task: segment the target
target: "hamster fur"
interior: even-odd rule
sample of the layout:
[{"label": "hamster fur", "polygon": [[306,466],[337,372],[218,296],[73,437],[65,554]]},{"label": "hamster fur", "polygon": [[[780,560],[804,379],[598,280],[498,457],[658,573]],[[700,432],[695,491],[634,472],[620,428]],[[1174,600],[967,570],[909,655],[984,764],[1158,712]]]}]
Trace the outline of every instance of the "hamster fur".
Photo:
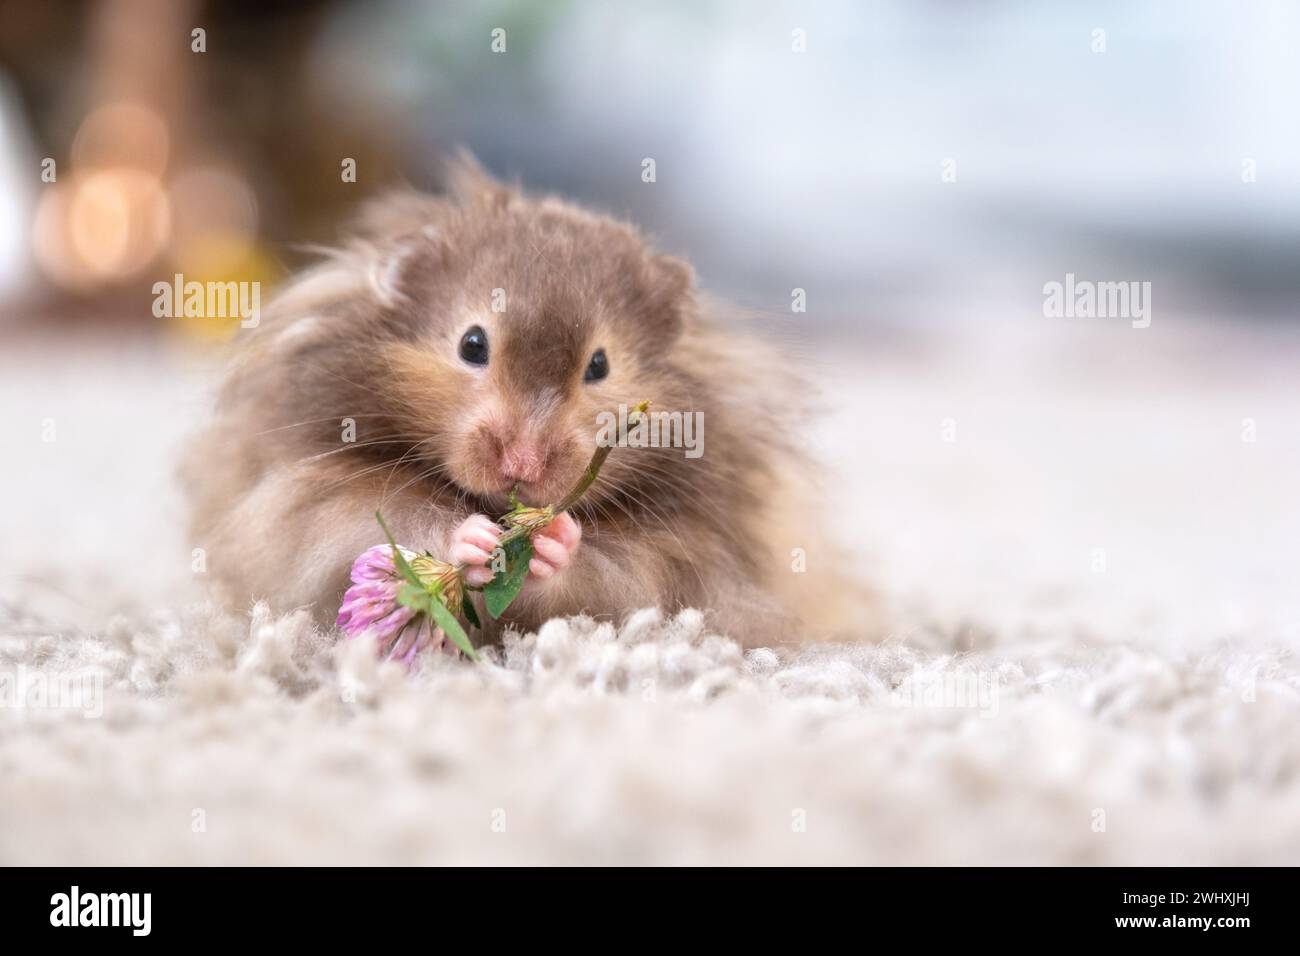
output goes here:
[{"label": "hamster fur", "polygon": [[[493,180],[466,156],[455,163],[446,195],[392,194],[368,205],[351,240],[288,284],[239,347],[212,422],[193,444],[181,473],[193,504],[192,541],[207,550],[209,574],[226,602],[236,607],[261,599],[282,611],[306,605],[328,626],[337,612],[355,556],[383,540],[373,514],[380,508],[399,543],[446,558],[471,515],[501,516],[513,485],[528,504],[552,504],[578,480],[595,448],[598,415],[647,397],[657,410],[703,415],[703,455],[689,459],[680,447],[618,448],[572,514],[583,534],[561,571],[529,580],[500,623],[481,613],[487,643],[498,639],[503,626],[530,631],[552,616],[585,613],[614,621],[643,606],[702,608],[712,628],[752,647],[837,634],[856,607],[828,545],[816,533],[808,455],[798,444],[806,391],[778,352],[704,305],[685,262],[654,252],[635,229],[550,197],[535,198]],[[486,364],[470,364],[460,353],[466,332],[477,327],[486,339]],[[594,381],[586,372],[600,349],[609,374]],[[798,573],[795,548],[809,555],[810,572]]]}]

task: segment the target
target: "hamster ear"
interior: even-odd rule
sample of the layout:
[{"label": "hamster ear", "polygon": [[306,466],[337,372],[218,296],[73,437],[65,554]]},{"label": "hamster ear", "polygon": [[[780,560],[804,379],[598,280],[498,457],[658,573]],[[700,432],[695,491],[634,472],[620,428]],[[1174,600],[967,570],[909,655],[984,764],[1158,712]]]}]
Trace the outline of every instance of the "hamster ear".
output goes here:
[{"label": "hamster ear", "polygon": [[650,257],[651,282],[657,291],[656,295],[663,300],[681,300],[687,297],[694,287],[694,269],[685,261],[672,255],[658,254]]},{"label": "hamster ear", "polygon": [[417,232],[441,220],[445,212],[445,202],[436,198],[408,188],[402,188],[389,191],[364,203],[355,221],[353,229],[353,234],[369,241],[382,242]]},{"label": "hamster ear", "polygon": [[688,263],[676,257],[667,255],[655,255],[649,258],[646,280],[645,297],[653,320],[658,323],[663,333],[674,337],[680,331],[686,316],[693,304],[694,271]]},{"label": "hamster ear", "polygon": [[439,266],[450,252],[445,238],[437,225],[425,225],[416,231],[398,237],[387,244],[370,247],[368,261],[368,279],[375,301],[386,307],[394,307],[409,298],[409,290],[413,284],[412,271],[417,263],[423,271]]},{"label": "hamster ear", "polygon": [[477,160],[469,150],[462,147],[444,164],[443,177],[447,192],[454,198],[464,204],[483,205],[495,209],[505,208],[517,194],[515,190],[492,177]]}]

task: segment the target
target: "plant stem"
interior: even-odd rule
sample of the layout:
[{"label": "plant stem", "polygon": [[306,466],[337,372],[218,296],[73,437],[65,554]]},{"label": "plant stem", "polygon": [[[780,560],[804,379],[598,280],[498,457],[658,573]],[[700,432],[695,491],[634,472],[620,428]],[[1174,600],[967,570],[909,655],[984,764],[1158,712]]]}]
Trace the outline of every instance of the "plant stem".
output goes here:
[{"label": "plant stem", "polygon": [[[595,481],[606,459],[615,445],[621,444],[626,440],[627,432],[623,429],[615,443],[597,448],[582,476],[574,487],[558,504],[551,506],[556,515],[565,512],[575,504]],[[635,406],[627,417],[626,425],[630,428],[637,425],[651,403],[646,399]]]}]

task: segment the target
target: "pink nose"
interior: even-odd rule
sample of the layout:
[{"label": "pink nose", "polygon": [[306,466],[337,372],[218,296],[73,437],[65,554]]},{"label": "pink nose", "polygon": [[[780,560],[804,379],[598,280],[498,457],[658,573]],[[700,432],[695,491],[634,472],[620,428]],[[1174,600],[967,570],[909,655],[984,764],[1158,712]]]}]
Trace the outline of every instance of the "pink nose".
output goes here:
[{"label": "pink nose", "polygon": [[545,471],[546,461],[541,449],[537,445],[521,441],[517,441],[505,447],[500,460],[500,468],[503,479],[510,481],[536,482],[541,480]]}]

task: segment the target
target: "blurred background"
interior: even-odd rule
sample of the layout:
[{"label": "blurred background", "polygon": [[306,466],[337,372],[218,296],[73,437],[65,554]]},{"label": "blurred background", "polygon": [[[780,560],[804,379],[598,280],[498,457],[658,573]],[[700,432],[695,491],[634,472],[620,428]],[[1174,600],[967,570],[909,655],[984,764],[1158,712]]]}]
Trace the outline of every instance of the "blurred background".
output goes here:
[{"label": "blurred background", "polygon": [[[899,325],[978,320],[972,300],[1038,309],[1042,283],[1065,274],[1156,282],[1162,307],[1212,319],[1294,319],[1300,286],[1300,130],[1293,101],[1300,86],[1300,6],[1281,0],[1069,4],[996,2],[685,2],[677,3],[354,0],[201,3],[190,0],[103,0],[97,3],[2,1],[0,10],[0,293],[5,324],[125,321],[161,333],[149,309],[151,283],[172,276],[273,280],[304,260],[296,245],[335,239],[341,219],[363,195],[401,181],[430,186],[437,155],[464,143],[495,172],[635,219],[696,264],[706,285],[755,308],[787,312],[792,287],[809,290],[808,322]],[[656,160],[656,182],[641,181],[642,159]],[[356,183],[342,179],[343,160],[356,160]]]},{"label": "blurred background", "polygon": [[[696,266],[701,284],[767,321],[828,396],[824,448],[847,463],[874,548],[863,569],[894,589],[971,607],[1001,588],[1021,607],[1031,579],[1096,589],[1100,608],[1193,592],[1209,605],[1190,617],[1211,632],[1264,609],[1296,628],[1285,566],[1300,535],[1300,422],[1294,414],[1300,308],[1300,5],[1286,0],[1199,0],[1089,3],[695,0],[691,3],[339,0],[200,3],[194,0],[0,1],[0,437],[23,464],[5,477],[12,501],[0,532],[25,581],[59,577],[49,541],[74,541],[112,576],[123,547],[174,570],[189,551],[171,477],[176,445],[206,412],[215,369],[238,320],[155,318],[151,286],[182,272],[188,280],[260,280],[265,296],[320,243],[333,241],[360,200],[395,183],[434,186],[439,157],[464,144],[494,173],[635,221]],[[1070,273],[1087,280],[1152,282],[1152,324],[1044,317],[1043,286]],[[1096,575],[1091,555],[1106,543],[1124,573]],[[155,543],[159,513],[176,539],[171,553]],[[794,289],[806,293],[807,312],[791,312]]]}]

